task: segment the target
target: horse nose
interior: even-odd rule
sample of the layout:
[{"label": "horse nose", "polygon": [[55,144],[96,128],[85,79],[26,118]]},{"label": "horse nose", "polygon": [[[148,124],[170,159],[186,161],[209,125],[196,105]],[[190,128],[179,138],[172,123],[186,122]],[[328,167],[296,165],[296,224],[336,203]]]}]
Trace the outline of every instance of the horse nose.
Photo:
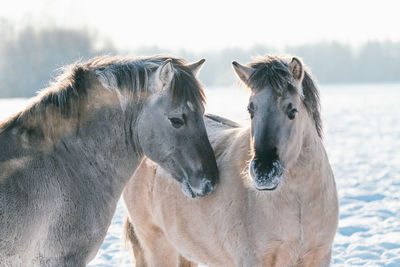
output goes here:
[{"label": "horse nose", "polygon": [[210,182],[212,181],[206,180],[205,184],[204,182],[203,191],[203,196],[205,196],[209,194],[213,191],[214,191],[214,187],[212,183]]},{"label": "horse nose", "polygon": [[200,179],[192,179],[196,181],[190,181],[190,186],[192,190],[196,195],[197,196],[201,197],[209,195],[210,193],[214,191],[215,187],[212,182],[208,179],[207,178],[204,178]]}]

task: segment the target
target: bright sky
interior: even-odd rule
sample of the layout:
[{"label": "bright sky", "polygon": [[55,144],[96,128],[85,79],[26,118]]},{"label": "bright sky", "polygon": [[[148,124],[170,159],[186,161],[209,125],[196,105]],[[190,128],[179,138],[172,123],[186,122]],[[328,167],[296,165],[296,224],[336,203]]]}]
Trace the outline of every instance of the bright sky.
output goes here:
[{"label": "bright sky", "polygon": [[41,27],[45,26],[85,27],[96,30],[100,34],[111,39],[118,48],[131,49],[149,45],[176,50],[181,48],[197,51],[233,47],[248,47],[258,44],[277,46],[302,44],[324,40],[326,41],[335,40],[353,45],[357,45],[369,40],[387,40],[400,41],[400,19],[399,10],[400,2],[396,0],[363,1],[347,0],[326,1],[322,0],[289,0],[258,1],[248,0],[236,1],[200,0],[196,1],[184,0],[164,0],[160,1],[150,0],[133,1],[113,0],[98,0],[94,1],[72,0],[57,1],[51,0],[15,0],[1,2],[0,16],[10,20],[20,27],[27,24],[34,24]]}]

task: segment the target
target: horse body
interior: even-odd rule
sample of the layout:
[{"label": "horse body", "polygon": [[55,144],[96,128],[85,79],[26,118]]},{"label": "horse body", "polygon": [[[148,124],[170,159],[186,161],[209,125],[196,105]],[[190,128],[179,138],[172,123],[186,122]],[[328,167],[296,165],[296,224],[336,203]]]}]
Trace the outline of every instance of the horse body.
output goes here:
[{"label": "horse body", "polygon": [[179,186],[170,179],[166,179],[167,173],[146,158],[126,186],[123,195],[131,222],[146,257],[147,266],[156,266],[164,261],[164,266],[178,266],[180,255],[189,260],[211,266],[319,266],[330,265],[331,245],[336,230],[337,218],[337,198],[332,174],[326,157],[316,158],[315,153],[323,148],[321,143],[316,142],[312,150],[300,157],[306,162],[311,158],[314,166],[305,172],[301,166],[305,162],[298,162],[299,166],[291,169],[284,184],[275,192],[259,192],[249,186],[247,178],[242,175],[250,159],[249,129],[226,129],[207,119],[206,124],[210,140],[215,152],[220,173],[219,185],[215,192],[205,198],[192,200],[178,194]]},{"label": "horse body", "polygon": [[[19,159],[23,161],[1,184],[1,196],[6,198],[2,202],[5,211],[0,218],[2,228],[0,238],[2,246],[0,258],[5,257],[2,261],[7,266],[78,266],[82,266],[94,257],[103,240],[111,220],[124,185],[137,166],[140,162],[142,153],[133,149],[127,149],[124,143],[116,140],[112,142],[101,140],[101,136],[107,133],[90,123],[80,128],[80,137],[75,136],[56,143],[50,152],[27,148],[18,151]],[[10,151],[3,151],[7,155],[15,155],[14,147],[18,147],[20,143],[15,137],[7,134],[9,138],[2,136],[1,147],[11,147]],[[120,126],[114,125],[113,134],[122,133]],[[9,255],[14,259],[7,264]],[[109,157],[112,150],[115,154]]]},{"label": "horse body", "polygon": [[[302,128],[296,142],[301,144],[296,158],[287,165],[278,187],[273,190],[260,191],[255,184],[249,164],[254,159],[252,133],[256,129],[246,129],[227,126],[206,118],[206,126],[217,160],[220,176],[220,183],[215,192],[205,198],[192,200],[177,194],[178,187],[161,168],[147,159],[143,161],[125,189],[123,195],[129,216],[127,226],[134,231],[137,242],[132,244],[140,266],[184,266],[182,259],[211,266],[326,266],[330,265],[331,247],[337,226],[338,208],[336,188],[331,168],[320,137],[311,116],[300,117]],[[132,240],[132,234],[127,238]]]},{"label": "horse body", "polygon": [[[54,93],[49,90],[25,111],[0,126],[0,234],[0,266],[85,266],[96,254],[105,236],[124,186],[145,155],[152,157],[174,175],[182,184],[183,189],[195,194],[208,194],[213,187],[207,179],[215,181],[212,172],[216,172],[216,168],[205,166],[206,161],[212,165],[213,154],[211,147],[207,148],[208,141],[203,122],[198,120],[203,108],[195,103],[196,97],[187,97],[187,92],[173,100],[172,92],[180,81],[178,77],[173,83],[174,75],[181,75],[185,79],[193,79],[190,67],[184,66],[181,61],[173,59],[173,63],[161,58],[127,61],[106,58],[97,63],[89,62],[71,73],[81,77],[68,78],[66,83],[73,85]],[[193,131],[198,134],[198,138],[183,143],[184,147],[178,147],[184,135],[193,135]],[[185,116],[185,125],[174,125],[170,116]],[[185,146],[200,146],[206,149],[186,153]],[[208,187],[193,186],[192,182],[197,178]],[[124,89],[124,75],[128,75],[125,86],[138,88]],[[182,90],[202,90],[185,86]],[[186,173],[193,175],[189,181]],[[83,73],[77,73],[83,68]],[[163,146],[157,144],[163,141]]]}]

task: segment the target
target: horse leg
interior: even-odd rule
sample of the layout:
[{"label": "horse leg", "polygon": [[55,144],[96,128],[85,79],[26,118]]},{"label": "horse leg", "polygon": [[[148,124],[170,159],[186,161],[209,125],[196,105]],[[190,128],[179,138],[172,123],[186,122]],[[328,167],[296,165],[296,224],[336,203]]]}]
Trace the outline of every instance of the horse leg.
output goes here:
[{"label": "horse leg", "polygon": [[85,267],[86,263],[84,259],[83,260],[81,255],[71,255],[58,259],[54,259],[48,260],[42,259],[39,265],[42,267]]},{"label": "horse leg", "polygon": [[170,267],[179,267],[179,255],[173,246],[171,246],[169,242],[164,235],[159,229],[155,229],[152,233],[146,233],[147,235],[145,239],[140,239],[140,243],[144,251],[144,255],[146,260],[146,267],[157,267],[161,266]]},{"label": "horse leg", "polygon": [[291,266],[301,266],[303,267],[303,265],[299,264],[298,265],[294,264],[293,259],[289,253],[287,252],[290,251],[290,247],[282,245],[281,244],[280,242],[276,242],[275,246],[273,246],[267,250],[262,260],[262,264],[256,264],[246,265],[249,266],[261,266],[270,267]]},{"label": "horse leg", "polygon": [[319,267],[326,267],[330,266],[331,260],[331,249],[327,249],[324,247],[320,247],[322,248],[315,249],[307,253],[303,258],[302,262],[304,267],[318,266]]},{"label": "horse leg", "polygon": [[133,251],[133,253],[135,260],[135,266],[138,267],[147,267],[146,262],[144,254],[144,250],[143,250],[135,233],[133,226],[129,220],[129,218],[126,218],[125,227],[124,225],[125,231],[126,239],[130,244]]},{"label": "horse leg", "polygon": [[195,263],[188,260],[182,256],[180,256],[179,259],[179,267],[196,267],[199,265]]},{"label": "horse leg", "polygon": [[171,246],[167,239],[159,228],[153,225],[146,224],[144,229],[135,229],[128,219],[125,228],[127,240],[131,244],[134,254],[136,263],[135,267],[155,267],[162,266],[169,267],[192,266],[190,265],[180,265],[180,256],[173,246]]}]

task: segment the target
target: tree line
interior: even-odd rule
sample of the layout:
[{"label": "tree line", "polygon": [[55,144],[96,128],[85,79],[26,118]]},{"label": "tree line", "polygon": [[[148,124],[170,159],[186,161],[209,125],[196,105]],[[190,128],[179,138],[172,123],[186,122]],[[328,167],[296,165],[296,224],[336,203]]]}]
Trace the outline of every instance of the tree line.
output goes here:
[{"label": "tree line", "polygon": [[348,45],[336,42],[325,42],[296,46],[289,46],[279,49],[265,45],[256,45],[248,49],[236,48],[228,48],[216,51],[206,51],[199,53],[183,50],[170,51],[157,47],[145,47],[130,51],[118,51],[112,43],[87,30],[65,29],[58,28],[37,30],[29,27],[17,32],[0,20],[0,97],[29,97],[34,95],[36,91],[46,87],[53,77],[57,75],[57,69],[78,60],[84,60],[97,55],[107,54],[128,56],[143,56],[161,53],[166,53],[192,60],[203,58],[207,60],[200,74],[200,79],[207,87],[220,86],[229,86],[235,83],[236,79],[231,66],[232,59],[243,63],[250,62],[254,56],[262,56],[268,54],[289,54],[301,57],[309,67],[320,83],[367,83],[400,82],[400,42],[380,42],[374,41],[368,42],[355,49]]}]

